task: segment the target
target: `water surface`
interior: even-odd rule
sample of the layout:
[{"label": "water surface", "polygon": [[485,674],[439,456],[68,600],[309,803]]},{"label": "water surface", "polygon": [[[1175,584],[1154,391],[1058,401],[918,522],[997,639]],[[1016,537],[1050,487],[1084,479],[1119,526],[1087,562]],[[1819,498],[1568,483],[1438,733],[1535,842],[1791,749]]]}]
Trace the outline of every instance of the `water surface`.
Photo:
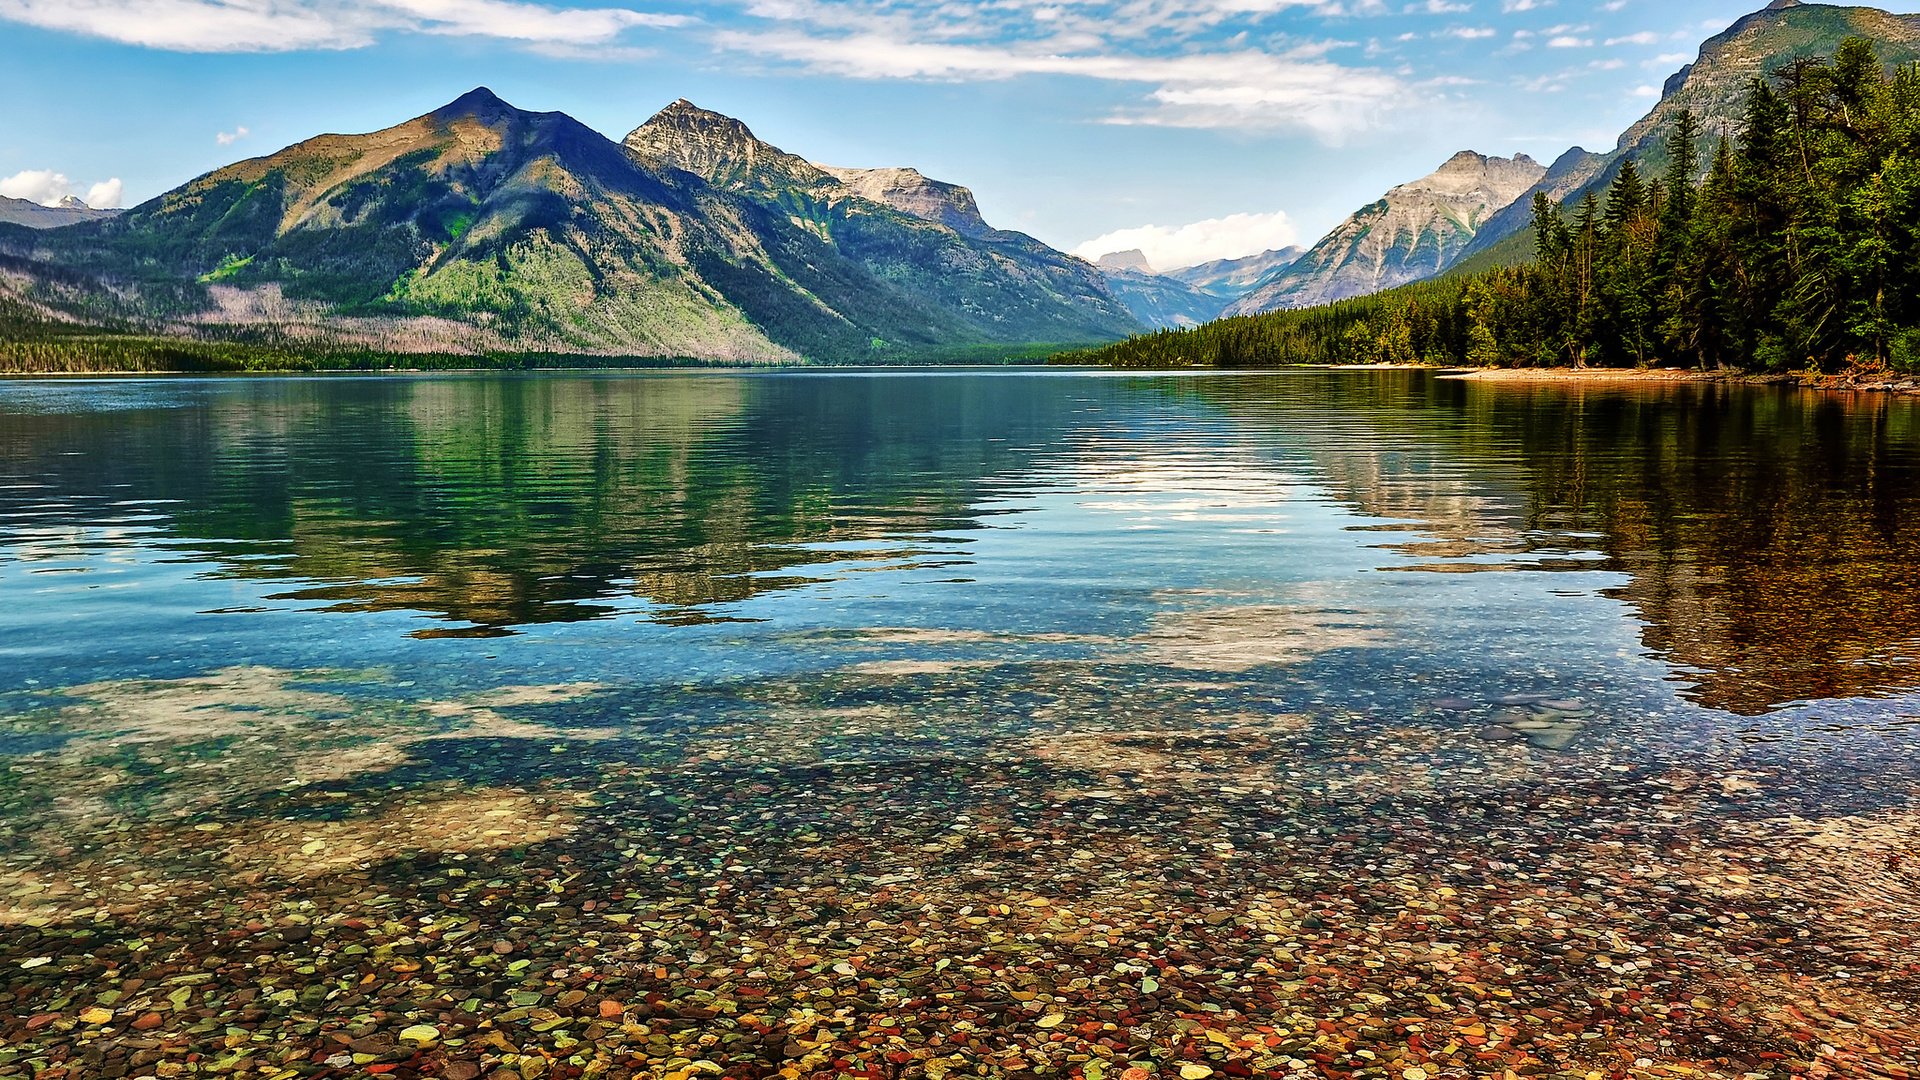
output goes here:
[{"label": "water surface", "polygon": [[[1176,376],[994,371],[69,381],[0,383],[0,925],[0,963],[20,966],[21,1022],[0,1077],[39,1061],[89,1077],[148,1053],[208,1052],[217,1030],[247,1067],[436,1070],[452,1064],[557,1076],[722,1071],[1088,1072],[1204,1063],[1229,1074],[1506,1067],[1703,1069],[1718,1073],[1879,1068],[1905,1034],[1917,967],[1915,751],[1920,734],[1920,410],[1909,400],[1686,384],[1654,387],[1476,384],[1405,372]],[[180,1003],[148,986],[209,963],[218,978]],[[212,963],[222,947],[264,936],[272,942],[243,972]],[[507,1049],[478,1039],[480,1023],[532,1026]],[[367,975],[376,988],[328,999],[309,990]],[[329,1030],[384,1045],[364,1062]],[[438,1027],[427,1045],[394,1034],[421,1021]]]}]

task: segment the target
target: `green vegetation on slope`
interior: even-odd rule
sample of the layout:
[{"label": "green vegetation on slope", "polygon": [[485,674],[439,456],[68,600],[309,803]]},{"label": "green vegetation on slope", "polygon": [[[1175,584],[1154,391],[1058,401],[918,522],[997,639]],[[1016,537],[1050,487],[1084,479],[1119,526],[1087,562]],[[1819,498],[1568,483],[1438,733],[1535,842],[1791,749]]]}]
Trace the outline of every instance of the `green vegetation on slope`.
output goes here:
[{"label": "green vegetation on slope", "polygon": [[[479,89],[442,109],[372,135],[320,137],[207,175],[112,220],[45,233],[0,225],[0,296],[41,329],[0,333],[2,369],[57,370],[332,366],[334,357],[405,359],[404,367],[494,365],[503,357],[701,359],[717,363],[917,363],[959,352],[1014,353],[1037,343],[1109,342],[1140,326],[1110,297],[1093,269],[1015,233],[974,238],[862,199],[763,198],[724,190],[679,169],[651,170],[629,151],[563,115],[526,113]],[[111,358],[89,356],[80,338],[91,337]]]},{"label": "green vegetation on slope", "polygon": [[1631,162],[1624,164],[1604,201],[1589,192],[1569,220],[1543,196],[1535,198],[1532,264],[1447,278],[1321,308],[1229,320],[1186,332],[1157,334],[1062,359],[1130,367],[1247,366],[1280,363],[1415,363],[1486,366],[1642,366],[1658,362],[1782,371],[1862,364],[1920,370],[1920,65],[1886,73],[1868,40],[1853,39],[1829,62],[1805,60],[1751,86],[1738,139],[1719,141],[1704,183],[1693,183],[1701,141],[1691,116],[1683,116],[1669,143],[1670,170],[1664,179],[1645,180]]}]

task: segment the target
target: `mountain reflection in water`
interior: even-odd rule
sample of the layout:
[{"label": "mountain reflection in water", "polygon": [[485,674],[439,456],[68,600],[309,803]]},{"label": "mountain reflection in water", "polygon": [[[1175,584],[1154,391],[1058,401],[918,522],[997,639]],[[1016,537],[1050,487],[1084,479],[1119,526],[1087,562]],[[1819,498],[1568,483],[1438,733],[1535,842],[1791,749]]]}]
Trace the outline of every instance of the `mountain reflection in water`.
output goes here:
[{"label": "mountain reflection in water", "polygon": [[[740,602],[851,571],[969,560],[965,536],[1019,511],[1014,497],[1045,490],[1090,461],[1112,478],[1169,449],[1185,460],[1288,471],[1378,524],[1355,542],[1378,547],[1380,568],[1430,570],[1594,569],[1626,574],[1609,592],[1644,620],[1643,642],[1685,673],[1700,704],[1748,714],[1795,701],[1869,694],[1920,685],[1920,421],[1911,401],[1719,386],[1583,387],[1458,383],[1410,373],[1315,373],[1197,378],[974,375],[576,376],[11,385],[0,390],[0,574],[27,572],[72,531],[96,528],[200,567],[202,578],[260,582],[267,599],[340,613],[405,612],[431,616],[420,636],[489,636],[634,612],[667,625],[741,618]],[[1145,531],[1143,549],[1171,542]]]}]

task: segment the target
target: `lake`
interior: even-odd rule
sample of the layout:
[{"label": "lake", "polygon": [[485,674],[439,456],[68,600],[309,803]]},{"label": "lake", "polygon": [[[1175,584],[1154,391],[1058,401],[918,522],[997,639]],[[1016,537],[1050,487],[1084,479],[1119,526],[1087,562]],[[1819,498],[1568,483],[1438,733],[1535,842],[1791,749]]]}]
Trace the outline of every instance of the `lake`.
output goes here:
[{"label": "lake", "polygon": [[1021,370],[0,381],[0,971],[0,1076],[555,1076],[1394,1076],[1914,1075],[1920,961],[1920,400],[1732,386],[1479,383],[1398,371],[1160,376]]}]

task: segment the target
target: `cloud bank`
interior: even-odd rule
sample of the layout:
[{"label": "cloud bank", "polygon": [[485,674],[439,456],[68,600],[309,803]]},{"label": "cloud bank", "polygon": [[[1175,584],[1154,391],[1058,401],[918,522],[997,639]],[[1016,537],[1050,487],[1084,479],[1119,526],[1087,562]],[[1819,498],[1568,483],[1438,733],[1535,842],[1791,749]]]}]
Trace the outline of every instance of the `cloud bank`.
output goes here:
[{"label": "cloud bank", "polygon": [[1222,259],[1236,259],[1286,247],[1298,243],[1298,230],[1284,211],[1265,214],[1239,214],[1177,226],[1151,225],[1114,231],[1076,246],[1071,253],[1093,262],[1105,254],[1139,249],[1157,271],[1170,271]]},{"label": "cloud bank", "polygon": [[636,27],[666,28],[688,24],[685,16],[638,11],[622,7],[574,8],[506,0],[0,0],[0,19],[134,45],[185,52],[276,52],[321,49],[352,49],[373,45],[383,33],[400,32],[496,38],[533,45],[588,45],[605,43]]},{"label": "cloud bank", "polygon": [[115,209],[120,207],[123,196],[123,182],[116,178],[93,184],[83,193],[66,175],[50,170],[27,170],[0,180],[0,196],[30,201],[41,205],[52,206],[69,197],[79,198],[95,209]]}]

